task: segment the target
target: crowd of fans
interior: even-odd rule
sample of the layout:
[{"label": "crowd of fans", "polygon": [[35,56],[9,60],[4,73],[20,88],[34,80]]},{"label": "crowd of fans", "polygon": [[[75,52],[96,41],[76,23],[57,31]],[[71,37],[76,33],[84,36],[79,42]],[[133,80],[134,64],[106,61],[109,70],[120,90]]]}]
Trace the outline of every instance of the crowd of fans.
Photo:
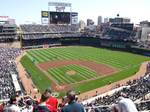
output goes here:
[{"label": "crowd of fans", "polygon": [[61,104],[60,102],[59,104],[57,98],[52,96],[52,92],[51,88],[47,88],[43,94],[42,94],[40,99],[39,100],[33,99],[29,96],[15,97],[11,97],[10,101],[8,103],[4,103],[0,105],[0,112],[84,112],[84,108],[81,104],[77,102],[77,98],[75,92],[71,90],[67,92],[66,96],[62,98]]},{"label": "crowd of fans", "polygon": [[[82,102],[78,102],[78,98],[75,92],[71,90],[66,93],[66,96],[63,97],[61,102],[58,103],[58,102],[57,98],[53,97],[52,94],[52,90],[51,88],[47,88],[43,94],[42,94],[40,99],[33,99],[29,96],[16,97],[12,97],[8,103],[5,103],[1,104],[0,108],[1,110],[0,111],[7,112],[136,112],[150,109],[150,100],[147,100],[144,98],[143,97],[145,94],[140,97],[138,97],[136,98],[138,99],[134,99],[135,96],[133,92],[133,94],[130,92],[131,95],[128,94],[122,90],[121,89],[122,94],[118,95],[120,94],[115,93],[111,96],[104,96],[103,98],[99,98],[89,104],[83,105]],[[140,82],[145,79],[144,83],[149,77],[150,79],[150,75],[146,75],[145,77],[139,79],[140,81],[137,80],[131,81],[128,82],[128,85],[137,85],[138,82]],[[140,86],[143,86],[143,84],[141,83],[142,85]],[[140,101],[138,100],[139,98],[140,100]],[[138,94],[136,95],[137,96],[138,96]]]},{"label": "crowd of fans", "polygon": [[53,24],[49,25],[35,25],[31,24],[29,25],[20,25],[21,28],[24,33],[25,33],[29,32],[27,33],[31,32],[31,33],[35,32],[50,33],[57,33],[70,32],[74,32],[78,30],[78,27],[75,25],[51,25]]},{"label": "crowd of fans", "polygon": [[51,38],[55,38],[68,37],[79,37],[82,35],[79,33],[71,33],[65,34],[67,33],[59,34],[61,33],[57,34],[47,34],[41,33],[39,34],[27,34],[23,35],[23,39],[27,39],[25,40],[32,39],[40,39]]},{"label": "crowd of fans", "polygon": [[20,54],[20,50],[19,49],[7,48],[0,48],[0,99],[8,99],[13,95],[15,94],[15,91],[11,76],[12,72],[13,73],[17,74],[16,68],[16,64],[15,64],[14,60],[16,57],[17,56]]},{"label": "crowd of fans", "polygon": [[15,39],[16,37],[16,35],[0,35],[0,39],[9,39],[10,38]]},{"label": "crowd of fans", "polygon": [[135,33],[131,31],[127,31],[123,29],[111,27],[107,27],[109,28],[105,28],[102,34],[103,35],[102,38],[106,38],[114,40],[119,40],[128,41],[126,40],[131,41],[135,40],[134,39],[133,37],[135,36]]}]

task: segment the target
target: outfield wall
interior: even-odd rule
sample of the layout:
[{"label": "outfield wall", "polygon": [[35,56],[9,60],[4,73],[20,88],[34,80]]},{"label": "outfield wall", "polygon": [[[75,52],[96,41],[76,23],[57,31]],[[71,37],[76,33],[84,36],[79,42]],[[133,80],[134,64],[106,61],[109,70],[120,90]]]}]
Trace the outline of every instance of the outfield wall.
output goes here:
[{"label": "outfield wall", "polygon": [[81,37],[80,40],[80,45],[91,46],[101,47],[100,46],[100,38],[96,38],[95,36],[95,38],[91,37]]}]

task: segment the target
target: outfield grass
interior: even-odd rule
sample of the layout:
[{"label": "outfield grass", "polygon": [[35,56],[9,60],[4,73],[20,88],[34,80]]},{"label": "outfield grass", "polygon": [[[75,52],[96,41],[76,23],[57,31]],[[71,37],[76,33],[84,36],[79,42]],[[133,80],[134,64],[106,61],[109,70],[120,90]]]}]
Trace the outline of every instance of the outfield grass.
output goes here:
[{"label": "outfield grass", "polygon": [[[39,50],[33,50],[27,51],[27,55],[26,55],[22,58],[21,62],[25,68],[29,71],[36,86],[42,91],[50,85],[50,81],[49,80],[43,73],[43,72],[38,69],[35,65],[37,63],[45,62],[49,61],[58,60],[88,60],[93,61],[97,63],[101,63],[116,68],[120,70],[121,71],[117,73],[112,75],[113,76],[108,76],[84,83],[78,84],[74,84],[73,87],[75,90],[83,92],[103,86],[109,83],[109,81],[114,82],[123,79],[132,75],[139,69],[139,65],[144,61],[150,60],[148,57],[143,56],[125,52],[117,51],[113,51],[105,49],[90,47],[79,47],[74,47],[58,48],[54,48]],[[70,65],[72,66],[65,67],[61,67],[50,69],[48,70],[49,74],[51,74],[59,84],[64,83],[68,84],[73,83],[79,81],[80,81],[84,78],[81,79],[81,74],[86,72],[87,70],[90,73],[84,77],[87,78],[94,76],[93,77],[97,76],[96,75],[93,71],[83,69],[83,67],[76,66],[74,65]],[[74,76],[67,76],[65,75],[66,69],[69,70],[73,69],[74,70],[78,70],[80,74],[79,73],[76,77]]]}]

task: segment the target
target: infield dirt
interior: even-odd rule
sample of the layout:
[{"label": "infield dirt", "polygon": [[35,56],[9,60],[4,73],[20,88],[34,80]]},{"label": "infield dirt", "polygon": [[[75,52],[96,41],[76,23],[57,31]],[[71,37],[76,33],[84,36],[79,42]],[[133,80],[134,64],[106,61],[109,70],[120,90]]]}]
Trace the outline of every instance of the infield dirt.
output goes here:
[{"label": "infield dirt", "polygon": [[63,66],[72,65],[76,65],[83,66],[89,68],[97,73],[97,75],[107,75],[112,74],[117,72],[119,70],[116,70],[116,69],[103,64],[101,64],[94,62],[90,61],[74,60],[65,60],[61,61],[59,60],[57,61],[53,61],[45,62],[37,64],[37,66],[44,70],[45,71],[49,70],[47,69]]}]

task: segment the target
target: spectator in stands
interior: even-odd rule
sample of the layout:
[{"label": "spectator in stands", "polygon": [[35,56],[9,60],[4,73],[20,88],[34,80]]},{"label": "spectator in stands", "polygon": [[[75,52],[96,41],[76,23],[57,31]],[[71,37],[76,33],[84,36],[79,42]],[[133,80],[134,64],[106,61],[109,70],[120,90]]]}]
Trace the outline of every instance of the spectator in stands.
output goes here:
[{"label": "spectator in stands", "polygon": [[4,108],[5,104],[3,103],[1,104],[0,105],[0,112],[2,112]]},{"label": "spectator in stands", "polygon": [[26,103],[26,107],[28,111],[26,112],[33,112],[33,104],[32,100],[27,100]]},{"label": "spectator in stands", "polygon": [[75,96],[76,96],[75,92],[71,90],[72,91],[68,91],[67,94],[68,101],[68,105],[64,107],[62,111],[65,112],[84,112],[84,109],[80,104],[76,102],[76,100]]},{"label": "spectator in stands", "polygon": [[117,104],[113,105],[111,110],[113,111],[111,112],[118,112],[119,108]]},{"label": "spectator in stands", "polygon": [[14,84],[13,86],[12,74],[15,74],[18,80],[18,73],[16,69],[16,63],[14,61],[16,57],[20,54],[20,50],[19,49],[11,48],[1,48],[0,46],[0,98],[1,100],[8,99],[12,96],[14,96],[16,92],[15,89]]},{"label": "spectator in stands", "polygon": [[6,106],[3,111],[6,112],[21,112],[19,107],[17,106],[17,102],[16,97],[12,97],[11,99],[10,97],[10,101],[9,104],[11,105]]},{"label": "spectator in stands", "polygon": [[51,109],[52,111],[52,106],[51,105],[47,105],[46,103],[47,99],[45,95],[43,94],[41,97],[41,103],[35,106],[33,110],[33,112],[52,112]]},{"label": "spectator in stands", "polygon": [[60,112],[62,111],[63,107],[68,105],[68,100],[67,96],[64,96],[62,99],[61,104],[60,102],[58,108]]},{"label": "spectator in stands", "polygon": [[61,105],[63,106],[68,105],[68,100],[67,96],[65,96],[62,98],[62,102]]},{"label": "spectator in stands", "polygon": [[46,104],[49,105],[51,105],[53,107],[53,111],[57,111],[58,104],[58,100],[51,95],[52,91],[52,89],[51,88],[47,88],[44,93],[43,95],[45,96],[47,100],[46,99]]}]

